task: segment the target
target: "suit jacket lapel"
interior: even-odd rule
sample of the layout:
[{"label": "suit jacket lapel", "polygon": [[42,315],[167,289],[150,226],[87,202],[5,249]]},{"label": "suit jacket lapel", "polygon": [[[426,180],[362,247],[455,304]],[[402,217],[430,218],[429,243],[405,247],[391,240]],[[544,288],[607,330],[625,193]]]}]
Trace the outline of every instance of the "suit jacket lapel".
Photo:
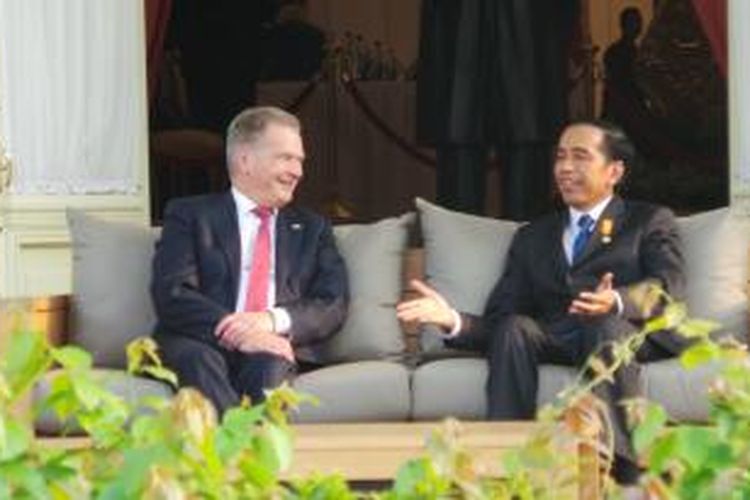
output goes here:
[{"label": "suit jacket lapel", "polygon": [[569,213],[566,209],[559,212],[554,226],[552,238],[557,242],[554,246],[553,264],[555,272],[559,275],[562,276],[566,275],[569,265],[565,252],[563,241],[563,234],[569,222]]},{"label": "suit jacket lapel", "polygon": [[221,246],[229,263],[230,274],[232,281],[232,294],[234,302],[236,302],[236,295],[238,291],[239,283],[241,259],[241,246],[236,205],[230,191],[227,191],[221,201],[219,210],[215,214],[214,228],[216,228],[217,240]]},{"label": "suit jacket lapel", "polygon": [[594,232],[591,236],[586,245],[581,256],[574,265],[575,267],[584,262],[594,254],[606,246],[610,244],[620,229],[622,225],[624,217],[624,201],[620,198],[615,196],[606,207],[599,218]]}]

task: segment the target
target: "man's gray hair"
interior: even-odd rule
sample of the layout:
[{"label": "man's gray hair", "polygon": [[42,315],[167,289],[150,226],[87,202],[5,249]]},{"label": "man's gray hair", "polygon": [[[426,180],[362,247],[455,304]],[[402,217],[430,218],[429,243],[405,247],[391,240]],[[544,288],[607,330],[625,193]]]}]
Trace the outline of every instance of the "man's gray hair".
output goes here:
[{"label": "man's gray hair", "polygon": [[279,108],[270,106],[264,106],[262,107],[254,107],[246,109],[237,115],[228,126],[226,136],[226,152],[228,165],[231,166],[233,156],[235,149],[238,145],[254,145],[267,127],[272,124],[284,126],[300,131],[301,125],[297,117]]}]

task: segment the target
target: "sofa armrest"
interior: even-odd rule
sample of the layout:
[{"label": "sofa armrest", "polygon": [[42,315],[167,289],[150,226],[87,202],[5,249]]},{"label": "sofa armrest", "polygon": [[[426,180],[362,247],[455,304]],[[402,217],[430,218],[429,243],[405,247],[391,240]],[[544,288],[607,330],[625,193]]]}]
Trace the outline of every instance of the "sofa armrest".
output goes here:
[{"label": "sofa armrest", "polygon": [[[13,322],[9,320],[11,315],[17,312],[21,313],[20,317],[26,328],[44,332],[51,344],[58,346],[69,342],[68,322],[71,300],[71,295],[52,295],[29,298],[7,299],[0,301],[0,315],[2,328],[1,337],[5,339],[10,332],[6,331],[13,327]],[[5,350],[0,342],[0,354]]]},{"label": "sofa armrest", "polygon": [[[53,345],[60,345],[68,342],[68,318],[70,302],[70,296],[65,295],[0,300],[0,359],[4,358],[7,348],[6,343],[10,337],[10,333],[17,326],[16,319],[22,322],[21,327],[33,331],[42,331]],[[22,397],[11,409],[12,414],[24,419],[30,418],[31,406],[31,392]]]}]

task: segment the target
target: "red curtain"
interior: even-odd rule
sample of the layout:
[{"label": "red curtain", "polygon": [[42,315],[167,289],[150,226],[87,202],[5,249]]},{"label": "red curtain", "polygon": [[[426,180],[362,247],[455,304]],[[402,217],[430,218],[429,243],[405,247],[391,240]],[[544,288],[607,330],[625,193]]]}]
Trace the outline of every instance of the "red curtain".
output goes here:
[{"label": "red curtain", "polygon": [[726,0],[693,0],[693,6],[711,46],[714,57],[721,73],[725,78],[727,74],[727,4]]},{"label": "red curtain", "polygon": [[158,84],[159,70],[162,58],[164,41],[166,36],[167,28],[172,6],[172,0],[145,0],[146,33],[147,67],[148,93],[149,103],[153,102]]}]

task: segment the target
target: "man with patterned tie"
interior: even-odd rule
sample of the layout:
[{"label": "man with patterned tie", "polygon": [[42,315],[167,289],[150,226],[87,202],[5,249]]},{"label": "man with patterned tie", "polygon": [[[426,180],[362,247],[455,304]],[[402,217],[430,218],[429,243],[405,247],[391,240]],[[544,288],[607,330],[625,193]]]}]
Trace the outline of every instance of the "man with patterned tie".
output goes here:
[{"label": "man with patterned tie", "polygon": [[227,160],[231,189],[227,192],[174,200],[166,207],[162,235],[153,261],[152,296],[159,321],[154,333],[165,363],[177,373],[181,385],[195,387],[202,391],[222,413],[248,395],[254,403],[263,399],[263,390],[274,387],[293,374],[300,364],[319,362],[318,345],[342,325],[348,301],[348,281],[344,264],[335,244],[329,221],[314,213],[289,204],[303,173],[304,152],[297,118],[277,108],[263,107],[244,110],[229,124],[226,140]]},{"label": "man with patterned tie", "polygon": [[[659,309],[644,311],[634,300],[631,291],[648,283],[655,283],[676,298],[682,297],[685,281],[681,241],[673,214],[667,209],[645,203],[624,200],[615,195],[615,189],[635,155],[632,144],[620,128],[602,121],[576,122],[563,130],[558,142],[553,170],[557,188],[566,207],[560,212],[547,215],[520,228],[510,248],[504,271],[489,298],[481,318],[455,312],[437,291],[420,282],[413,283],[422,297],[398,305],[399,319],[438,325],[443,329],[446,343],[452,347],[482,349],[487,353],[489,365],[487,389],[488,417],[492,419],[529,419],[535,416],[539,363],[552,363],[581,366],[592,352],[607,342],[626,338]],[[663,331],[650,336],[637,354],[637,360],[617,372],[612,383],[604,383],[595,391],[608,405],[615,431],[615,479],[624,484],[633,483],[639,474],[633,455],[621,400],[641,395],[638,362],[673,356],[685,347],[685,341],[675,333]]]}]

